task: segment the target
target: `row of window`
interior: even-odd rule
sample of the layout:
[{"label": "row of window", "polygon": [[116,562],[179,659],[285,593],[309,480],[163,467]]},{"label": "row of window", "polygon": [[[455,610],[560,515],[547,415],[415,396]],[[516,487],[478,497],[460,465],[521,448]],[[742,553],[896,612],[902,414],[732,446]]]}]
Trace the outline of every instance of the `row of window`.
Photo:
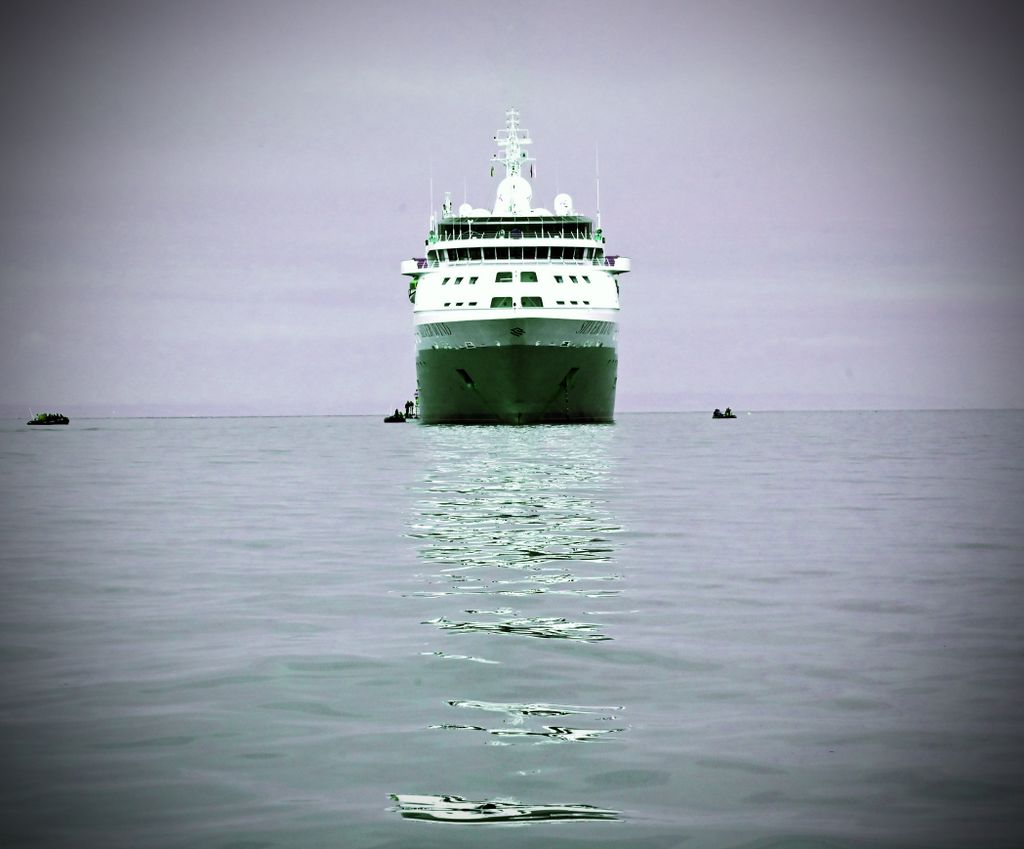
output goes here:
[{"label": "row of window", "polygon": [[[465,277],[447,277],[443,278],[441,285],[447,285],[451,280],[455,286],[462,284],[464,280],[470,285],[475,285],[479,279],[479,276]],[[538,283],[538,274],[533,271],[522,271],[517,274],[521,283]],[[509,271],[496,272],[495,283],[508,283],[513,282],[515,272]],[[568,275],[568,280],[575,285],[581,281],[587,284],[592,283],[588,275]],[[561,275],[554,275],[555,284],[561,284],[565,282],[565,278]]]},{"label": "row of window", "polygon": [[550,221],[522,221],[492,218],[483,220],[478,219],[453,225],[441,224],[438,229],[438,236],[441,240],[475,238],[563,238],[590,239],[594,237],[593,227],[588,219]]},{"label": "row of window", "polygon": [[[544,306],[542,297],[536,296],[524,296],[520,298],[520,305],[525,308],[535,308]],[[514,300],[512,297],[500,296],[491,299],[490,308],[510,308],[514,306]],[[469,302],[445,302],[442,306],[447,307],[453,306],[458,307],[466,306],[473,307],[478,305],[477,301]],[[590,305],[589,300],[577,301],[579,300],[569,300],[569,305]],[[556,300],[556,305],[566,305],[566,300]]]},{"label": "row of window", "polygon": [[513,246],[440,249],[428,251],[427,258],[431,261],[478,261],[519,260],[571,260],[588,261],[602,258],[604,254],[601,248],[539,245],[541,246]]}]

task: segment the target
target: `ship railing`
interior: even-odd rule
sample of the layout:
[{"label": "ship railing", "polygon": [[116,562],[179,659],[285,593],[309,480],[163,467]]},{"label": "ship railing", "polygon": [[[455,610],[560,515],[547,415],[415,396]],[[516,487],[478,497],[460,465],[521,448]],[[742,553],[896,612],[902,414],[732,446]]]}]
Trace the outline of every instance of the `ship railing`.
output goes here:
[{"label": "ship railing", "polygon": [[503,258],[485,259],[481,258],[459,259],[454,259],[442,261],[423,258],[416,258],[403,262],[403,270],[426,270],[444,267],[467,265],[503,265],[513,263],[519,264],[530,263],[554,263],[564,265],[584,265],[620,269],[624,267],[628,270],[629,259],[616,255],[608,255],[603,257],[587,259],[544,258],[514,259]]}]

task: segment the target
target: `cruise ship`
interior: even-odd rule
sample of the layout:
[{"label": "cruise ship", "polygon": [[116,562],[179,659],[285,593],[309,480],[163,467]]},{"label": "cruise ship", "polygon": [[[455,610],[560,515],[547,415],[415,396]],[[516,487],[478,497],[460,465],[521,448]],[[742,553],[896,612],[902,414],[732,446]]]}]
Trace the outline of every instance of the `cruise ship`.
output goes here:
[{"label": "cruise ship", "polygon": [[493,209],[475,208],[464,202],[454,214],[450,193],[445,193],[440,218],[432,211],[425,257],[402,261],[401,273],[408,276],[415,325],[418,413],[421,423],[511,424],[612,422],[615,408],[620,275],[631,270],[627,257],[607,255],[598,210],[597,221],[575,213],[571,196],[556,194],[551,210],[532,206],[532,188],[523,170],[534,173],[534,161],[525,148],[532,143],[529,132],[519,126],[519,112],[509,108],[504,127],[493,137],[500,151],[491,158],[491,174],[504,167]]}]

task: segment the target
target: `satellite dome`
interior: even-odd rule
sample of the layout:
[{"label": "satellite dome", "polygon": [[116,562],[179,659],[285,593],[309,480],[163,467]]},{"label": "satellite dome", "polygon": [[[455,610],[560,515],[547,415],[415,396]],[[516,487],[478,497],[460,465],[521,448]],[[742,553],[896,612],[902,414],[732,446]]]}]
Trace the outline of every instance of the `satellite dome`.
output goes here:
[{"label": "satellite dome", "polygon": [[516,215],[528,215],[531,209],[532,193],[532,188],[527,180],[517,175],[509,175],[502,180],[498,187],[494,211],[495,215],[509,214]]},{"label": "satellite dome", "polygon": [[564,216],[573,214],[573,205],[571,196],[565,193],[559,193],[554,199],[553,205],[556,215]]},{"label": "satellite dome", "polygon": [[466,201],[459,206],[458,211],[458,216],[465,217],[473,215],[473,206]]}]

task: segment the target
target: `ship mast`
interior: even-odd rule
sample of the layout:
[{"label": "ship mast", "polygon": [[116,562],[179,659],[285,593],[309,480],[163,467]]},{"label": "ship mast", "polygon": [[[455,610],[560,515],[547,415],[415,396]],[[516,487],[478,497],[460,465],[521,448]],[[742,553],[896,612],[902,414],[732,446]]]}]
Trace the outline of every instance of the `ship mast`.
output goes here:
[{"label": "ship mast", "polygon": [[494,164],[504,164],[506,171],[506,177],[519,176],[523,164],[531,163],[531,179],[533,175],[533,166],[534,158],[528,155],[523,147],[533,143],[528,130],[519,128],[518,123],[519,114],[517,110],[509,107],[506,111],[506,127],[495,134],[494,139],[502,152],[491,156],[491,176],[494,176]]}]

